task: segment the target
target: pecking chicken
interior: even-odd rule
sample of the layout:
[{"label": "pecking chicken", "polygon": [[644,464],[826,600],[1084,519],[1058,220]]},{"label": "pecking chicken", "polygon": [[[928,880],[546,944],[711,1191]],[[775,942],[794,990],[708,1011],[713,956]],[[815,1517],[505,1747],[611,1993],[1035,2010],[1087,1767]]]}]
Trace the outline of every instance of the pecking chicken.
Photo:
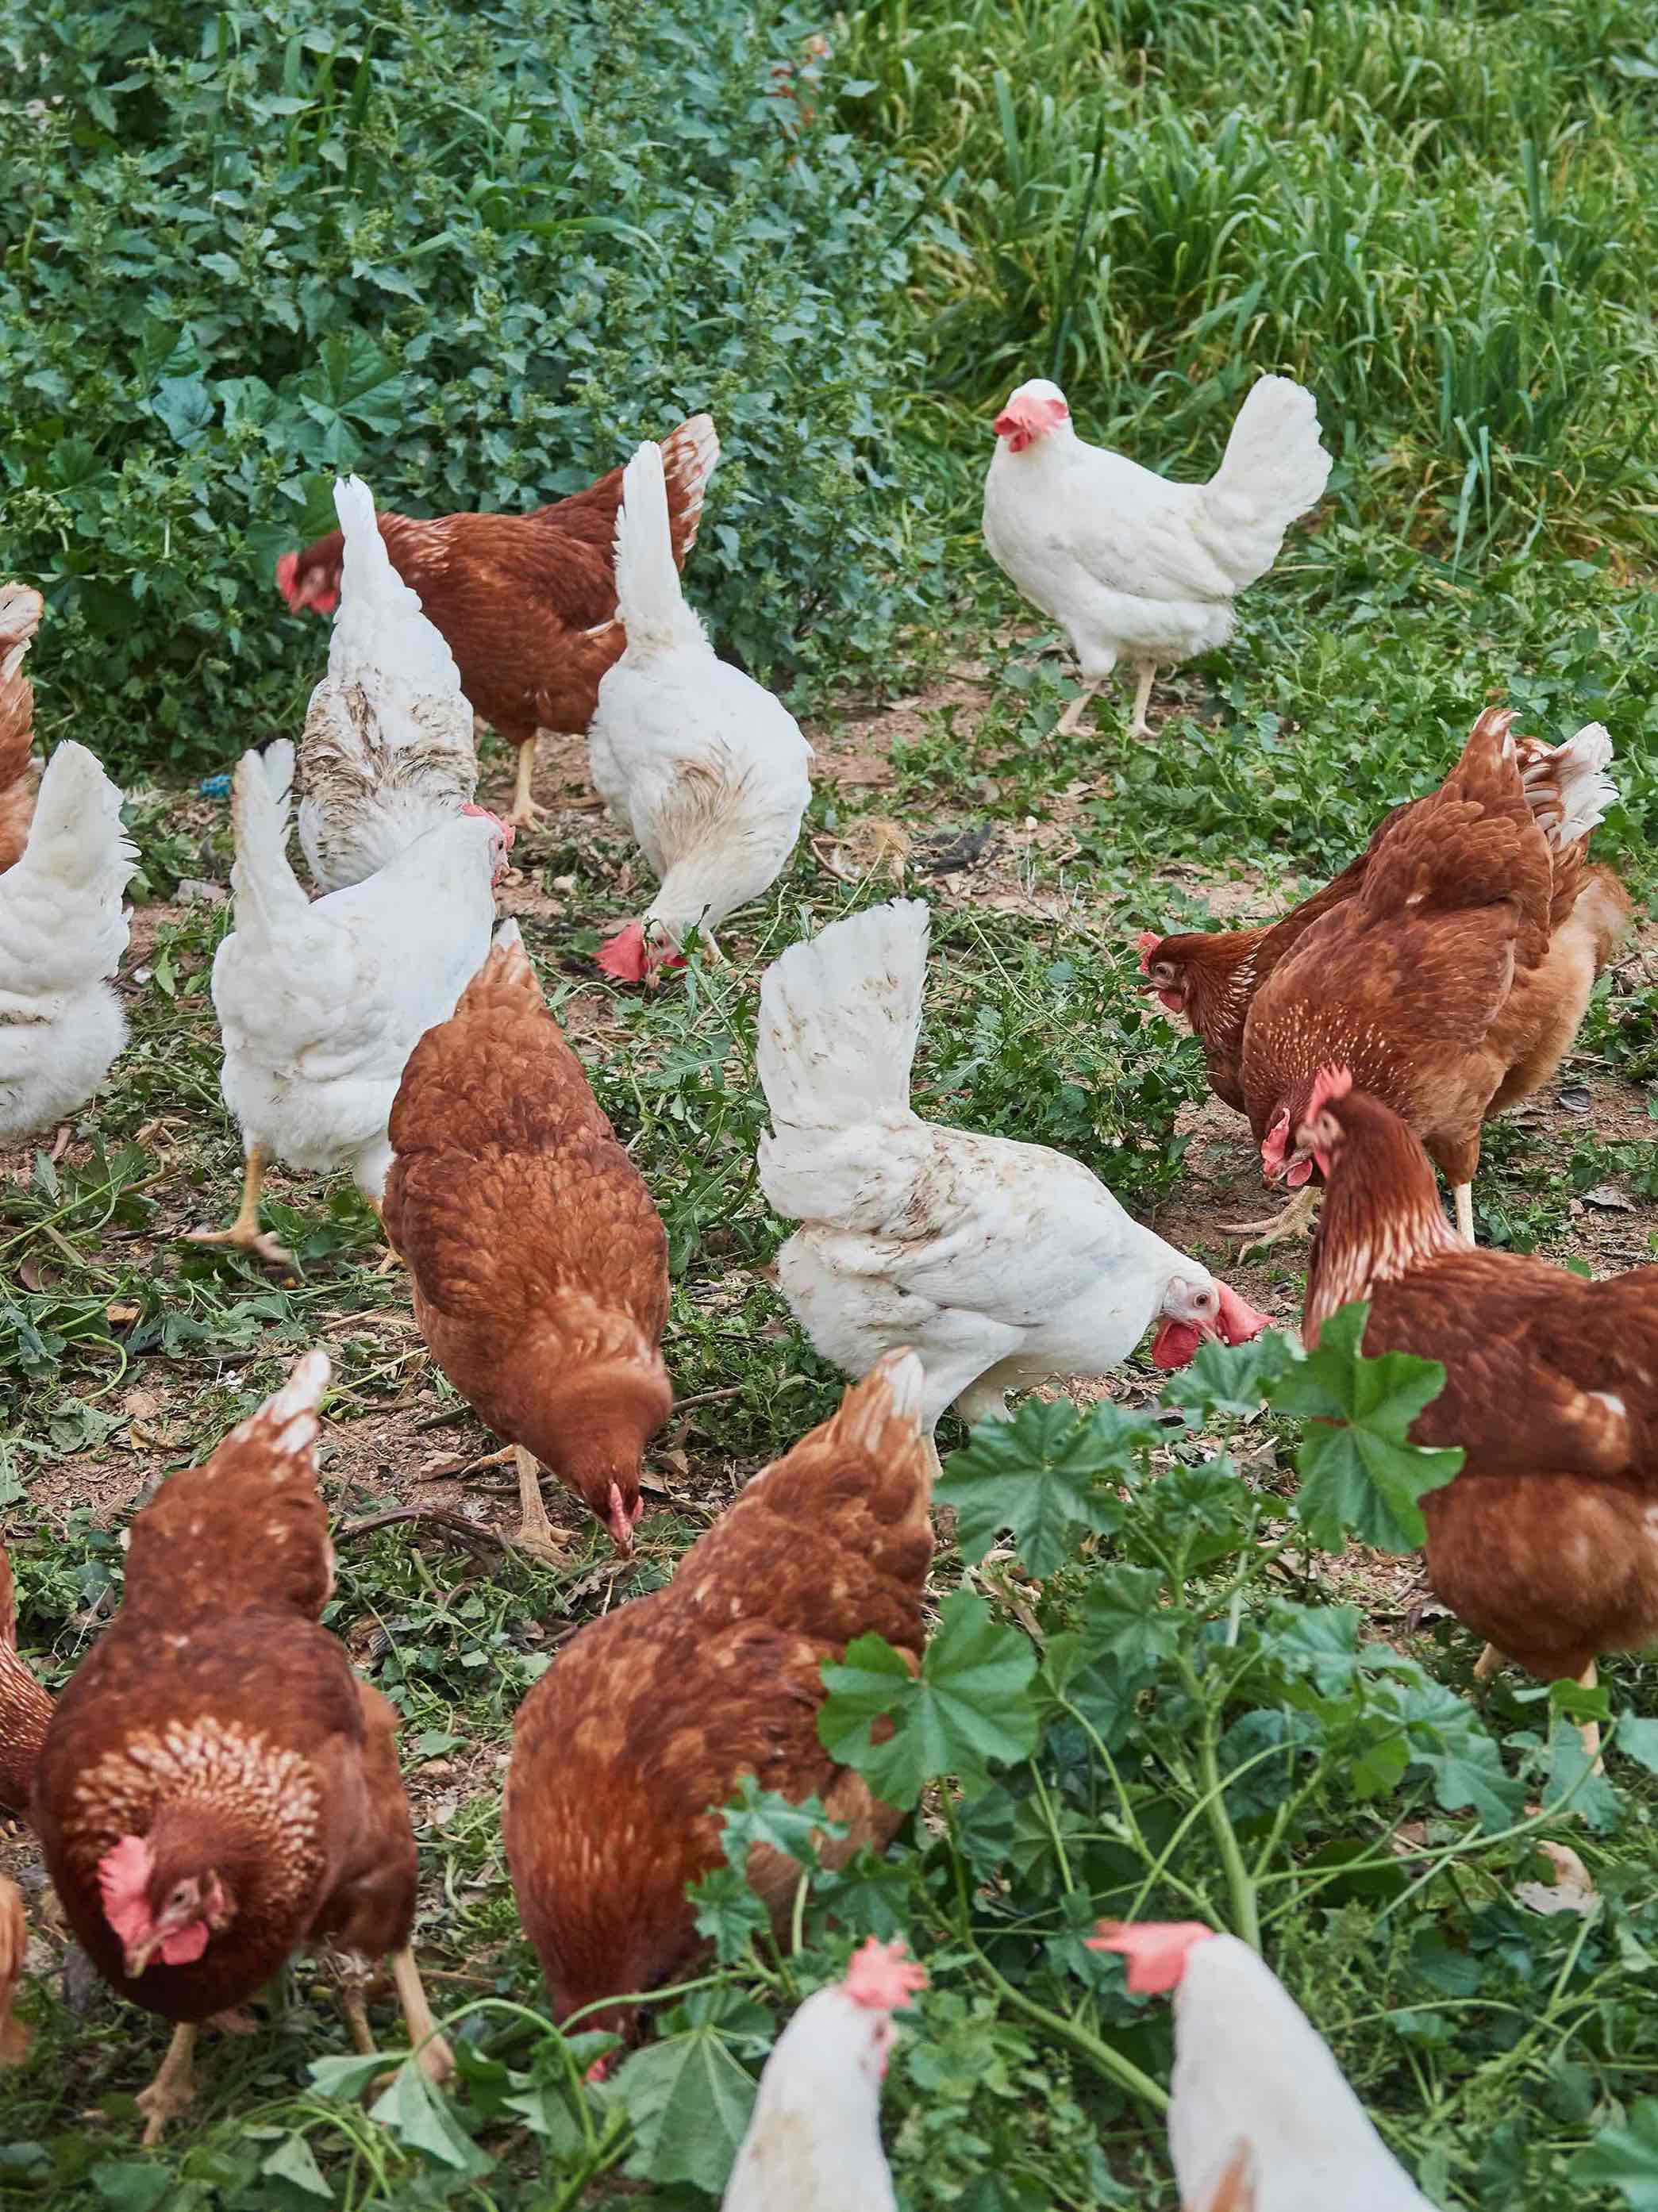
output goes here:
[{"label": "pecking chicken", "polygon": [[1438,792],[1396,814],[1373,843],[1357,889],[1309,924],[1254,993],[1245,1022],[1242,1073],[1245,1103],[1268,1179],[1301,1187],[1315,1166],[1292,1143],[1320,1068],[1338,1062],[1410,1121],[1454,1188],[1459,1229],[1473,1241],[1472,1190],[1484,1119],[1535,1090],[1557,1068],[1576,1033],[1595,981],[1627,919],[1628,900],[1613,877],[1587,866],[1588,836],[1617,793],[1604,772],[1611,742],[1596,725],[1558,750],[1533,747],[1522,762],[1508,711],[1488,709],[1477,720],[1459,762]]},{"label": "pecking chicken", "polygon": [[903,1937],[885,1945],[872,1936],[853,1955],[843,1982],[821,1989],[802,2003],[767,2059],[751,2118],[722,2199],[721,2212],[896,2212],[896,2197],[879,2133],[880,2091],[898,2030],[892,2014],[909,2006],[928,1983],[926,1968],[907,1958]]},{"label": "pecking chicken", "polygon": [[513,1444],[524,1506],[519,1543],[553,1562],[568,1557],[548,1520],[537,1462],[544,1463],[585,1501],[624,1554],[643,1510],[640,1481],[644,1446],[671,1411],[671,1392],[659,1347],[669,1304],[666,1234],[646,1187],[594,1098],[583,1068],[546,1006],[515,923],[507,923],[450,1018],[430,1029],[410,1059],[392,1112],[385,1224],[411,1277],[416,1316],[438,1364],[483,1419]]},{"label": "pecking chicken", "polygon": [[33,692],[23,664],[42,616],[44,604],[39,592],[14,581],[0,586],[0,874],[13,866],[24,850],[33,806],[30,761],[33,736]]},{"label": "pecking chicken", "polygon": [[28,1136],[76,1110],[95,1092],[125,1042],[125,1020],[111,981],[128,941],[128,919],[121,897],[137,857],[120,823],[121,795],[86,748],[67,739],[58,746],[43,775],[23,854],[0,878],[0,1146]]},{"label": "pecking chicken", "polygon": [[512,831],[479,807],[457,805],[371,878],[312,902],[295,878],[286,851],[293,747],[284,740],[241,757],[234,781],[234,927],[215,956],[211,990],[224,1042],[222,1096],[241,1127],[246,1152],[243,1198],[235,1220],[225,1230],[190,1231],[194,1241],[242,1249],[276,1266],[292,1258],[258,1223],[264,1174],[273,1158],[315,1173],[349,1167],[363,1193],[378,1209],[391,1157],[387,1122],[408,1057],[424,1032],[446,1018],[488,951],[494,915],[494,885],[504,871]]},{"label": "pecking chicken", "polygon": [[354,1675],[342,1644],[318,1624],[333,1587],[333,1556],[317,1480],[318,1410],[331,1369],[315,1352],[298,1362],[286,1385],[226,1438],[205,1465],[173,1474],[132,1522],[121,1610],[58,1698],[36,1771],[31,1815],[52,1882],[75,1936],[117,1993],[176,2024],[164,2066],[140,2099],[150,2143],[192,2098],[191,2059],[199,2026],[249,1999],[300,1948],[327,1944],[349,1962],[346,2008],[358,2049],[374,2050],[362,1997],[369,1963],[387,1954],[420,2065],[434,2080],[447,2074],[451,2057],[434,2028],[410,1945],[416,1895],[416,1851],[395,1752],[397,1715],[385,1697]]},{"label": "pecking chicken", "polygon": [[[1315,921],[1362,889],[1370,861],[1398,823],[1436,798],[1432,793],[1388,811],[1363,853],[1328,884],[1274,922],[1253,928],[1167,935],[1144,930],[1135,940],[1143,985],[1169,1012],[1183,1016],[1202,1046],[1213,1095],[1241,1113],[1245,1110],[1242,1065],[1245,1026],[1254,997]],[[1594,723],[1559,747],[1521,737],[1515,745],[1528,807],[1546,834],[1557,845],[1568,816],[1580,821],[1594,808],[1584,805],[1612,752],[1605,728]],[[1542,979],[1580,966],[1586,950],[1598,968],[1605,963],[1625,909],[1621,888],[1605,869],[1584,870],[1588,831],[1584,830],[1564,848],[1555,867],[1558,904],[1562,892],[1576,893],[1556,923]],[[1570,1005],[1570,995],[1545,990],[1548,1002]]]},{"label": "pecking chicken", "polygon": [[855,1375],[894,1345],[914,1345],[926,1369],[922,1419],[928,1436],[950,1404],[968,1424],[1007,1415],[1005,1393],[1058,1377],[1102,1375],[1127,1357],[1151,1323],[1160,1322],[1151,1354],[1162,1367],[1182,1366],[1206,1338],[1236,1343],[1260,1333],[1266,1319],[1191,1259],[1136,1223],[1082,1164],[1048,1148],[924,1122],[909,1106],[910,1073],[920,1030],[930,915],[923,902],[896,902],[868,909],[786,951],[766,972],[761,992],[757,1066],[773,1121],[758,1150],[761,1188],[777,1212],[805,1224],[778,1254],[778,1280],[790,1307],[821,1353]]},{"label": "pecking chicken", "polygon": [[1289,525],[1321,498],[1333,463],[1321,443],[1314,395],[1285,378],[1265,376],[1246,395],[1217,476],[1203,484],[1177,483],[1077,437],[1065,395],[1048,380],[1035,379],[1016,388],[993,424],[998,441],[986,481],[982,531],[992,556],[1023,595],[1066,630],[1078,657],[1084,688],[1060,720],[1060,732],[1074,732],[1094,695],[1125,656],[1138,671],[1131,737],[1149,736],[1146,709],[1157,665],[1170,666],[1225,643],[1233,630],[1235,594],[1265,574],[1278,557]]},{"label": "pecking chicken", "polygon": [[1386,2148],[1322,2039],[1255,1951],[1239,1939],[1197,1924],[1102,1922],[1088,1948],[1126,1955],[1128,1990],[1139,1995],[1174,1991],[1175,2057],[1167,2125],[1171,2158],[1185,2212],[1414,2212],[1435,2211]]},{"label": "pecking chicken", "polygon": [[49,1695],[18,1653],[15,1589],[9,1557],[0,1544],[0,1811],[14,1814],[27,1813],[34,1770],[52,1711]]},{"label": "pecking chicken", "polygon": [[[1297,1137],[1322,1170],[1328,1186],[1309,1265],[1303,1334],[1310,1348],[1332,1314],[1353,1299],[1370,1301],[1364,1352],[1406,1351],[1445,1364],[1446,1387],[1412,1426],[1415,1443],[1463,1448],[1466,1464],[1452,1483],[1422,1498],[1430,1579],[1444,1605],[1489,1641],[1477,1671],[1483,1678],[1507,1656],[1544,1680],[1572,1679],[1594,1686],[1600,1652],[1641,1649],[1658,1641],[1658,1266],[1590,1282],[1532,1257],[1468,1247],[1445,1224],[1429,1158],[1418,1136],[1342,1067],[1320,1072]],[[1595,1754],[1599,1731],[1589,1723],[1584,1738]]]},{"label": "pecking chicken", "polygon": [[693,927],[717,956],[713,931],[732,912],[768,889],[793,851],[811,794],[808,766],[812,753],[793,716],[761,684],[716,658],[699,619],[684,599],[674,559],[661,448],[647,441],[626,466],[614,555],[618,617],[627,634],[627,650],[604,677],[588,741],[592,779],[614,817],[632,831],[658,877],[660,889],[643,915],[612,937],[601,955],[600,967],[619,979],[639,981],[677,952]]},{"label": "pecking chicken", "polygon": [[[924,1642],[923,1595],[932,1552],[930,1462],[921,1438],[921,1368],[911,1354],[892,1353],[847,1392],[838,1412],[760,1474],[681,1559],[671,1583],[581,1628],[533,1688],[518,1715],[503,1811],[504,1844],[522,1921],[541,1959],[556,2017],[629,2035],[638,2011],[632,1999],[673,1979],[701,1948],[685,1887],[722,1863],[720,1810],[746,1776],[797,1802],[815,1796],[850,1832],[825,1849],[831,1861],[891,1839],[902,1818],[824,1751],[817,1730],[823,1667],[859,1633],[876,1632],[919,1668]],[[762,1846],[750,1858],[749,1881],[775,1917],[787,1913],[799,1878],[795,1862]]]},{"label": "pecking chicken", "polygon": [[[519,750],[512,823],[531,828],[540,816],[531,793],[537,732],[585,733],[594,712],[599,680],[622,653],[626,639],[617,621],[613,550],[623,471],[618,467],[576,494],[520,517],[468,513],[424,520],[382,512],[376,520],[392,562],[454,653],[465,695],[480,716]],[[682,566],[696,539],[704,496],[720,449],[711,418],[698,414],[661,441],[675,559]],[[344,546],[337,531],[278,561],[276,580],[291,611],[331,611],[342,590]]]},{"label": "pecking chicken", "polygon": [[362,881],[398,857],[416,838],[452,818],[474,798],[477,776],[471,713],[450,650],[390,561],[367,485],[349,476],[336,483],[334,496],[344,543],[339,604],[330,642],[328,673],[312,695],[300,745],[299,836],[315,884],[325,894]]}]

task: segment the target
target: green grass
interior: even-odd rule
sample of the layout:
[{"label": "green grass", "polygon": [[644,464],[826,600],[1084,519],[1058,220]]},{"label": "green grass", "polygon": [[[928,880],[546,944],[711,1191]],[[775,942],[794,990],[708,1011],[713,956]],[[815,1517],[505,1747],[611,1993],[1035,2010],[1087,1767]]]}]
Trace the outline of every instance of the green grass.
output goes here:
[{"label": "green grass", "polygon": [[[49,596],[39,657],[43,727],[90,743],[133,787],[144,925],[125,977],[133,1041],[58,1166],[19,1158],[0,1188],[0,1502],[21,1583],[26,1649],[62,1679],[118,1593],[129,1508],[167,1468],[203,1455],[302,1349],[323,1342],[334,1363],[324,1485],[339,1522],[435,1498],[506,1526],[511,1499],[428,1478],[489,1447],[411,1328],[371,1215],[344,1184],[277,1176],[268,1222],[301,1260],[291,1285],[179,1240],[231,1199],[240,1148],[219,1102],[208,973],[224,909],[161,906],[182,878],[228,876],[228,811],[178,785],[285,728],[320,665],[321,629],[272,615],[273,547],[317,520],[330,466],[413,506],[514,502],[573,484],[669,412],[713,407],[726,449],[692,582],[724,643],[795,683],[824,759],[883,756],[884,781],[823,776],[790,871],[741,921],[736,974],[701,971],[647,1000],[617,999],[596,978],[598,931],[629,908],[623,841],[590,816],[566,816],[525,850],[525,930],[550,995],[669,1228],[676,1291],[665,1349],[682,1407],[659,1439],[631,1570],[586,1529],[567,1576],[407,1522],[345,1540],[330,1620],[403,1713],[424,1878],[418,1944],[467,2054],[455,2098],[431,2106],[404,2085],[366,2114],[324,1978],[307,1965],[245,2041],[215,2039],[202,2099],[159,2153],[141,2154],[129,2100],[159,2059],[160,2039],[101,1995],[71,2012],[50,1975],[32,1993],[39,2055],[6,2085],[0,2199],[69,2212],[706,2205],[778,2019],[839,1963],[849,1930],[907,1926],[934,1984],[886,2089],[887,2139],[905,2212],[1173,2205],[1161,2130],[1122,2063],[1167,2080],[1167,2020],[1132,2007],[1078,1936],[1103,1910],[1259,1921],[1270,1955],[1424,2186],[1447,2206],[1638,2207],[1658,1945],[1653,1661],[1605,1670],[1619,1734],[1604,1790],[1575,1771],[1560,1701],[1512,1674],[1470,1702],[1473,1643],[1455,1624],[1411,1612],[1419,1586],[1373,1528],[1348,1547],[1293,1516],[1309,1479],[1298,1419],[1284,1407],[1243,1425],[1202,1393],[1153,1432],[1089,1430],[1080,1492],[1022,1422],[1007,1468],[947,1428],[952,1481],[1082,1496],[1084,1513],[1028,1580],[1034,1535],[1007,1507],[1012,1557],[979,1559],[969,1533],[940,1547],[940,1618],[966,1623],[1023,1679],[1001,1718],[1024,1753],[960,1792],[924,1775],[914,1825],[885,1864],[812,1877],[797,1942],[756,1942],[739,1883],[715,1879],[704,1905],[725,1956],[659,2022],[657,2055],[609,2103],[547,2024],[501,1859],[497,1817],[512,1712],[574,1621],[653,1586],[738,1487],[838,1401],[763,1275],[783,1228],[760,1199],[753,975],[806,928],[891,888],[861,824],[896,824],[906,890],[936,900],[918,1103],[938,1119],[1059,1144],[1178,1243],[1230,1266],[1216,1223],[1262,1209],[1242,1124],[1204,1114],[1201,1061],[1134,991],[1128,936],[1148,921],[1272,910],[1442,773],[1479,704],[1504,695],[1560,737],[1593,717],[1617,744],[1621,798],[1599,843],[1637,891],[1643,949],[1602,987],[1575,1057],[1530,1118],[1494,1126],[1477,1188],[1482,1233],[1597,1273],[1658,1253],[1651,977],[1657,882],[1653,269],[1658,75],[1649,16],[1631,7],[1082,4],[1082,0],[885,0],[823,25],[773,8],[0,9],[0,145],[39,187],[0,209],[6,556]],[[1127,747],[1108,696],[1071,740],[1054,732],[1069,665],[996,575],[976,541],[990,408],[1027,374],[1054,373],[1085,429],[1177,474],[1210,467],[1260,369],[1302,375],[1338,458],[1315,524],[1243,604],[1236,637],[1158,688],[1151,745]],[[1571,1841],[1594,1875],[1599,1914],[1545,1917],[1515,1899],[1538,1837]],[[771,65],[825,27],[833,52],[798,141],[771,94]],[[1242,1286],[1282,1320],[1298,1314],[1302,1255],[1280,1250]],[[985,846],[947,878],[928,872],[963,831]],[[1154,1379],[1133,1369],[1120,1402],[1151,1406]]]}]

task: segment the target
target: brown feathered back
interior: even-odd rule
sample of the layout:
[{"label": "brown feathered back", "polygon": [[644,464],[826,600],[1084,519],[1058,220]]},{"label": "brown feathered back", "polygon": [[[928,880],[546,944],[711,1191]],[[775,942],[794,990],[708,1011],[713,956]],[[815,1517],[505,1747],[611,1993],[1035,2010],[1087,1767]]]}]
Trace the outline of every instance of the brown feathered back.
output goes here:
[{"label": "brown feathered back", "polygon": [[[677,1975],[699,1948],[685,1886],[721,1863],[720,1808],[747,1775],[797,1802],[815,1795],[852,1833],[830,1856],[890,1839],[901,1818],[828,1755],[817,1735],[823,1666],[860,1632],[877,1632],[918,1668],[924,1644],[923,1595],[931,1553],[931,1460],[918,1424],[923,1376],[914,1353],[892,1352],[847,1394],[839,1412],[756,1478],[683,1558],[670,1585],[585,1627],[557,1656],[519,1713],[504,1809],[504,1837],[520,1915],[542,1960],[556,2015],[659,1985]],[[774,1911],[785,1910],[798,1869],[768,1852],[750,1860],[750,1878]],[[627,2030],[634,2008],[607,2005],[598,2021]]]},{"label": "brown feathered back", "polygon": [[51,1698],[18,1653],[15,1589],[9,1560],[3,1546],[0,1544],[0,1810],[18,1814],[27,1810],[34,1768],[52,1713]]},{"label": "brown feathered back", "polygon": [[416,1319],[444,1372],[494,1431],[536,1455],[607,1522],[613,1485],[629,1515],[638,1508],[642,1448],[668,1413],[672,1397],[659,1347],[669,1304],[666,1234],[645,1185],[593,1097],[580,1062],[547,1009],[514,925],[507,925],[449,1020],[428,1031],[409,1060],[390,1121],[394,1158],[384,1198],[387,1233],[410,1270]]},{"label": "brown feathered back", "polygon": [[24,850],[33,807],[34,792],[30,761],[33,736],[33,690],[25,668],[26,656],[42,616],[44,604],[39,592],[15,582],[0,585],[0,872],[13,866]]}]

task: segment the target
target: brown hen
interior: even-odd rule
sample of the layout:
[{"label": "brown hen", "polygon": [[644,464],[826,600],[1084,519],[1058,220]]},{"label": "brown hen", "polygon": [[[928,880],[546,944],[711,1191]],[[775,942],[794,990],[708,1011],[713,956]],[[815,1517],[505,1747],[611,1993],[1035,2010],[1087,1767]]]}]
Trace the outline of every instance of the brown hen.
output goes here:
[{"label": "brown hen", "polygon": [[672,1395],[659,1347],[670,1304],[666,1234],[647,1188],[594,1098],[583,1068],[546,1006],[515,924],[508,922],[448,1020],[428,1030],[409,1060],[390,1119],[393,1162],[384,1195],[386,1231],[410,1273],[416,1317],[440,1366],[484,1421],[514,1447],[524,1509],[519,1544],[555,1562],[568,1555],[547,1519],[537,1462],[579,1495],[625,1553],[642,1511],[641,1478],[644,1446],[670,1412]]},{"label": "brown hen", "polygon": [[1546,1681],[1568,1678],[1594,1684],[1599,1654],[1658,1642],[1658,1267],[1643,1267],[1594,1283],[1531,1257],[1469,1248],[1445,1222],[1427,1152],[1415,1134],[1384,1103],[1352,1088],[1345,1068],[1321,1073],[1298,1133],[1328,1184],[1311,1257],[1303,1331],[1310,1348],[1330,1316],[1353,1299],[1371,1302],[1363,1347],[1371,1357],[1395,1349],[1444,1362],[1447,1383],[1410,1431],[1418,1445],[1463,1448],[1466,1465],[1451,1484],[1423,1498],[1430,1578],[1443,1603],[1488,1641],[1482,1675],[1504,1655]]},{"label": "brown hen", "polygon": [[[455,656],[465,695],[476,713],[519,750],[512,822],[530,828],[540,814],[530,794],[537,738],[541,729],[583,736],[595,710],[599,681],[624,650],[626,640],[617,617],[613,553],[623,471],[619,466],[580,491],[522,516],[470,513],[421,520],[382,511],[376,519],[390,559]],[[698,414],[661,440],[675,562],[681,568],[696,539],[703,500],[720,448],[711,417]],[[329,613],[337,603],[343,571],[343,538],[337,530],[277,562],[276,580],[291,609]]]},{"label": "brown hen", "polygon": [[[924,1640],[922,1597],[931,1553],[931,1462],[920,1421],[924,1375],[914,1353],[893,1352],[847,1391],[838,1413],[751,1481],[729,1510],[684,1554],[671,1584],[582,1628],[531,1691],[518,1717],[502,1817],[505,1844],[521,1917],[542,1961],[556,2017],[631,2033],[637,2007],[621,2001],[672,1980],[701,1948],[685,1887],[722,1863],[721,1809],[745,1776],[797,1802],[815,1796],[851,1832],[830,1848],[836,1859],[890,1839],[902,1817],[829,1756],[817,1735],[823,1666],[861,1632],[876,1632],[919,1668]],[[787,1911],[799,1870],[781,1854],[756,1850],[748,1876],[775,1917]]]},{"label": "brown hen", "polygon": [[164,2066],[140,2100],[150,2142],[192,2097],[191,2057],[199,2023],[239,2007],[303,1946],[326,1945],[347,1955],[347,2014],[359,2049],[374,2050],[362,1998],[369,1963],[387,1954],[422,2069],[441,2079],[451,2060],[434,2027],[410,1947],[416,1900],[416,1854],[395,1753],[396,1714],[383,1695],[355,1677],[343,1647],[318,1621],[332,1587],[332,1553],[316,1476],[317,1408],[330,1371],[326,1356],[314,1352],[298,1363],[287,1385],[225,1439],[205,1465],[173,1475],[132,1523],[123,1601],[116,1619],[58,1698],[37,1766],[31,1812],[52,1881],[75,1936],[117,1993],[177,2024]]},{"label": "brown hen", "polygon": [[1558,750],[1574,758],[1559,806],[1534,806],[1508,712],[1487,709],[1478,720],[1457,766],[1437,793],[1395,815],[1368,854],[1358,888],[1311,924],[1253,995],[1243,1034],[1244,1100],[1268,1179],[1299,1187],[1315,1170],[1292,1143],[1320,1069],[1338,1063],[1411,1122],[1455,1190],[1459,1229],[1473,1242],[1472,1186],[1485,1116],[1546,1080],[1569,1047],[1585,1012],[1597,966],[1608,956],[1628,903],[1613,878],[1586,867],[1586,838],[1615,791],[1601,773],[1611,747],[1595,725]]},{"label": "brown hen", "polygon": [[10,867],[20,858],[26,844],[35,799],[29,759],[33,738],[33,693],[23,664],[44,611],[40,593],[15,582],[0,585],[0,872]]},{"label": "brown hen", "polygon": [[26,1814],[28,1807],[34,1770],[52,1714],[52,1699],[18,1653],[15,1590],[9,1560],[3,1547],[0,1545],[0,1811]]}]

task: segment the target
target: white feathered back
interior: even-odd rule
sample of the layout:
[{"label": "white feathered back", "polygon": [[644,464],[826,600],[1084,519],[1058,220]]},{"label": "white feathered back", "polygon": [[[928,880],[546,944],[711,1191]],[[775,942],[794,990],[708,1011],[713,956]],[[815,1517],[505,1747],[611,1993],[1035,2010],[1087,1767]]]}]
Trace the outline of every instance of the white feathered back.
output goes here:
[{"label": "white feathered back", "polygon": [[120,825],[122,796],[88,749],[66,739],[55,750],[42,776],[27,842],[19,860],[0,878],[0,994],[11,997],[75,990],[112,975],[129,939],[122,893],[136,864],[136,850]]}]

